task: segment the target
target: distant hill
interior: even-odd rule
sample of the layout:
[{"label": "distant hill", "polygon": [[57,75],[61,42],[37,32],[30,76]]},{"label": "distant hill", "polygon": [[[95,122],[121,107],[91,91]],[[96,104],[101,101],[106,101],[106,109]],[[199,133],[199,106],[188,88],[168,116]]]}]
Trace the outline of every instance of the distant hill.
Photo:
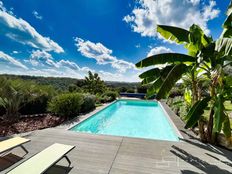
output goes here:
[{"label": "distant hill", "polygon": [[[83,79],[79,79],[62,77],[47,77],[37,76],[19,75],[14,75],[4,74],[0,74],[0,77],[4,77],[3,76],[10,79],[18,79],[27,80],[31,80],[39,84],[44,85],[50,85],[54,86],[54,88],[63,90],[67,90],[70,84],[77,84],[77,86],[81,86],[83,82]],[[113,88],[118,88],[122,87],[129,88],[133,88],[137,87],[140,83],[136,82],[132,83],[123,82],[105,81],[106,85]]]}]

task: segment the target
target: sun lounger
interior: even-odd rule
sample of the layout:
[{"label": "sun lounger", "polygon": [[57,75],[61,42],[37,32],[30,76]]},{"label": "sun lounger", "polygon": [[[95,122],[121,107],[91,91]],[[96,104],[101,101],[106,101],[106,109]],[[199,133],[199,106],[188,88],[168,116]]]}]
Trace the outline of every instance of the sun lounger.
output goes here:
[{"label": "sun lounger", "polygon": [[52,166],[58,162],[62,159],[65,158],[69,164],[70,167],[71,163],[70,159],[65,155],[69,152],[74,148],[76,147],[74,146],[67,145],[55,143],[42,151],[33,156],[26,161],[21,164],[15,168],[8,172],[8,174],[27,174],[25,173],[32,174],[39,174],[43,173]]},{"label": "sun lounger", "polygon": [[24,144],[30,141],[31,140],[19,137],[13,137],[15,138],[11,138],[0,142],[0,154],[1,154],[8,151],[13,149],[17,147],[21,147],[27,154],[28,152],[23,145]]}]

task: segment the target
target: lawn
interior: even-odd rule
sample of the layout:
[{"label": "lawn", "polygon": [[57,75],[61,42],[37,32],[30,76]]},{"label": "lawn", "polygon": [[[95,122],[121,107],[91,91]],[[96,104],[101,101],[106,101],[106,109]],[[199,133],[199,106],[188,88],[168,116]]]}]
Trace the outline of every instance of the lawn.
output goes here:
[{"label": "lawn", "polygon": [[[226,101],[225,100],[224,105],[228,114],[230,114],[232,111],[232,105],[231,101]],[[209,116],[210,111],[209,110],[205,110],[203,116],[206,118],[210,117]],[[232,118],[230,118],[230,124],[232,128]]]}]

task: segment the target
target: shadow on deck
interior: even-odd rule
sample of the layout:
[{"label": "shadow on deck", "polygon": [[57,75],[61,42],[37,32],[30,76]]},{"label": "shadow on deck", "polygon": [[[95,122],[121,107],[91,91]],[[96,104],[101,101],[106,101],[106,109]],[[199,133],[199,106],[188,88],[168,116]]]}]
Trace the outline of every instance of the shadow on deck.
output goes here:
[{"label": "shadow on deck", "polygon": [[203,144],[194,137],[190,137],[189,139],[183,139],[179,142],[164,141],[122,137],[97,135],[73,132],[60,129],[53,128],[36,131],[26,137],[32,140],[25,145],[29,152],[30,153],[23,158],[21,158],[23,152],[19,148],[15,149],[9,154],[0,158],[0,170],[4,173],[10,169],[18,165],[28,158],[54,143],[62,143],[76,146],[76,148],[68,154],[69,157],[72,162],[72,168],[66,169],[67,164],[63,161],[61,161],[55,166],[49,169],[48,173],[62,173],[67,169],[68,173],[79,174],[126,174],[130,173],[134,174],[175,173],[185,174],[208,173],[215,173],[219,174],[230,173],[232,172],[232,152],[219,147]]}]

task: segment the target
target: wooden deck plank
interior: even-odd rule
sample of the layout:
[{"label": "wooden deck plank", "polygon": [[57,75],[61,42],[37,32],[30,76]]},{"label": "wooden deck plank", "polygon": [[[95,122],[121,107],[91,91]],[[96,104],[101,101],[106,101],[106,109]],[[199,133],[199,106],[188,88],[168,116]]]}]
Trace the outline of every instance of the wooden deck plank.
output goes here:
[{"label": "wooden deck plank", "polygon": [[[223,173],[232,173],[232,152],[218,147],[215,148],[190,139],[189,142],[176,142],[153,140],[133,138],[99,135],[80,133],[59,129],[52,128],[34,132],[25,138],[31,139],[31,142],[24,145],[29,150],[29,154],[24,159],[13,165],[6,170],[2,171],[4,173],[10,169],[18,165],[30,157],[54,143],[70,144],[76,146],[68,155],[72,163],[73,168],[68,172],[71,174],[129,174],[174,173],[208,173],[212,172]],[[67,166],[67,161],[60,161],[58,165]],[[18,149],[14,149],[13,153],[18,154],[23,153]]]}]

